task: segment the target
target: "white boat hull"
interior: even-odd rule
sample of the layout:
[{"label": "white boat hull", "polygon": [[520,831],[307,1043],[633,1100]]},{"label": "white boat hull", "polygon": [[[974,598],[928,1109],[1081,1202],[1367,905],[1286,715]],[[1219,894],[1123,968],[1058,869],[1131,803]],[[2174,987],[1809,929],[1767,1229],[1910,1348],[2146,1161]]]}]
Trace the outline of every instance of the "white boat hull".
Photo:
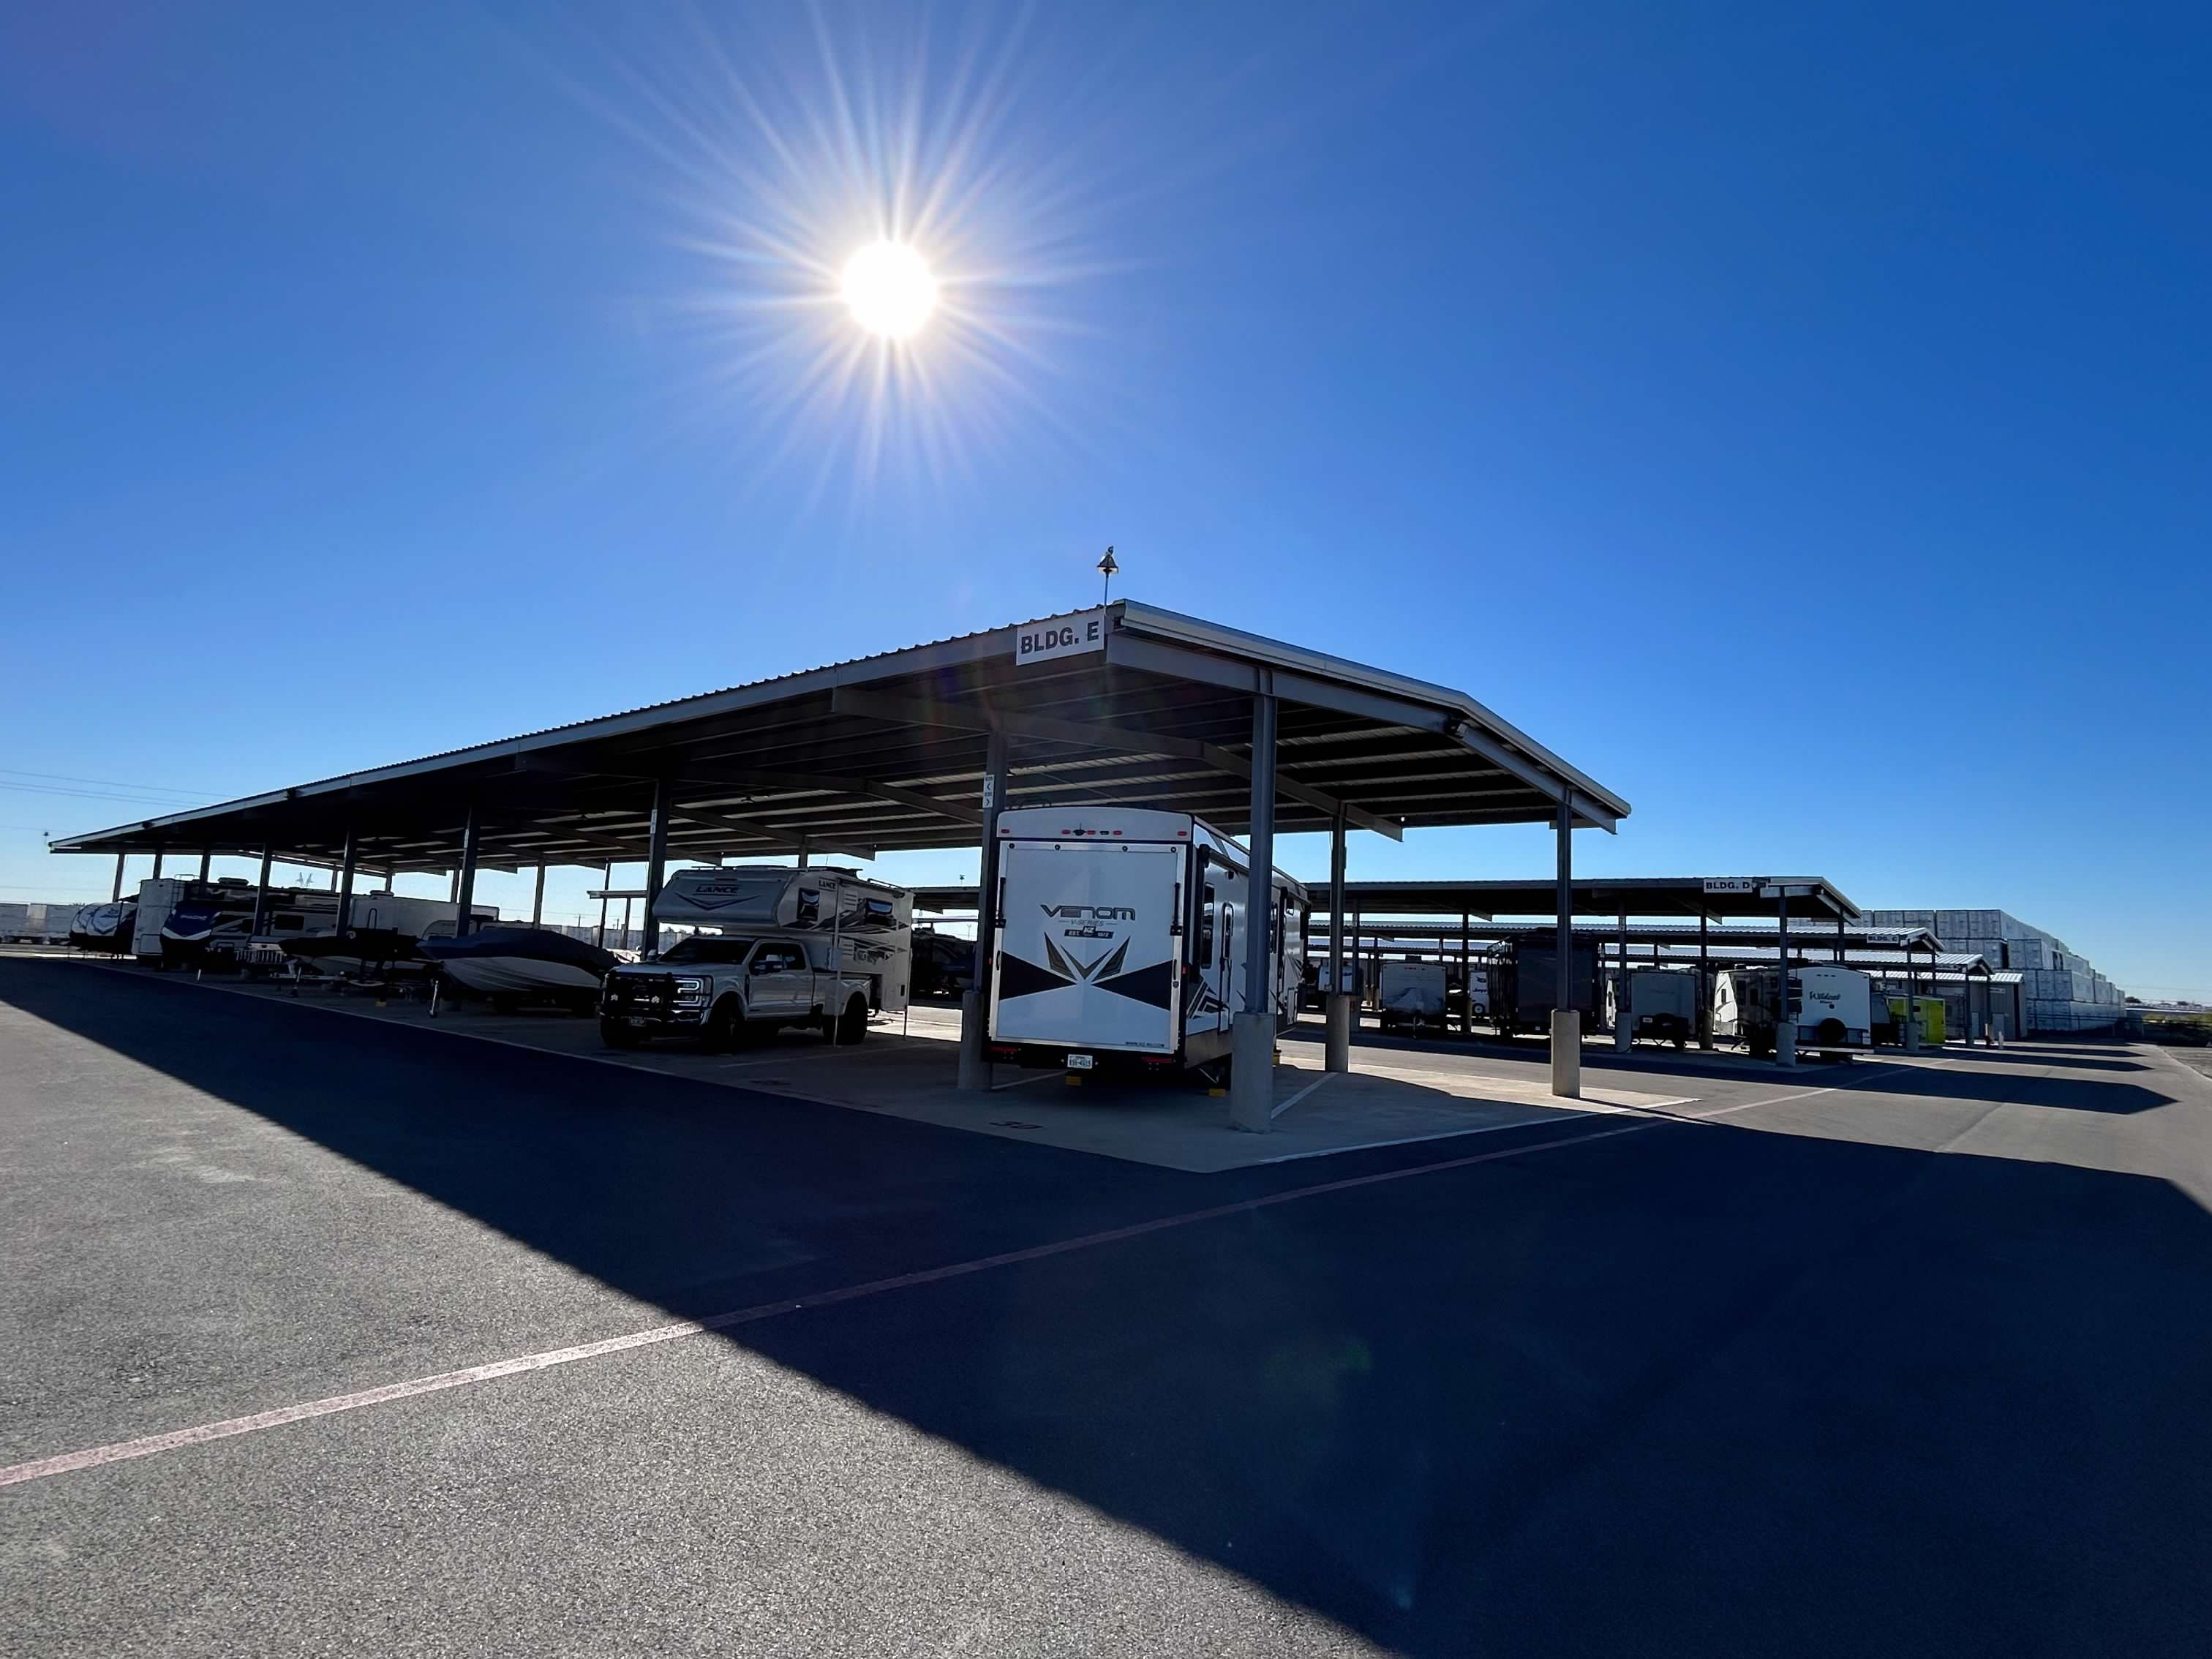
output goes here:
[{"label": "white boat hull", "polygon": [[488,995],[550,991],[570,992],[597,990],[600,978],[587,969],[570,964],[525,957],[472,957],[445,960],[441,964],[446,975],[463,988]]}]

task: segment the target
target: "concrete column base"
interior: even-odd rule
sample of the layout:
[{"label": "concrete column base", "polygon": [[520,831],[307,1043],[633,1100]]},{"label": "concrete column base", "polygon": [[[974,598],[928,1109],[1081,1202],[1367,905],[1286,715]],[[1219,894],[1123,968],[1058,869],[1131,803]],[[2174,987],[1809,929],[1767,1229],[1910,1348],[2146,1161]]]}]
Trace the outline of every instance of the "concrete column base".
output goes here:
[{"label": "concrete column base", "polygon": [[1796,1045],[1794,1024],[1785,1020],[1776,1026],[1775,1063],[1781,1067],[1794,1068],[1796,1064]]},{"label": "concrete column base", "polygon": [[1614,1048],[1618,1054],[1628,1054],[1632,1048],[1632,1028],[1625,1018],[1617,1022],[1613,1034]]},{"label": "concrete column base", "polygon": [[1553,1011],[1551,1018],[1552,1094],[1564,1098],[1580,1098],[1581,1023],[1578,1010]]},{"label": "concrete column base", "polygon": [[963,994],[958,1053],[957,1087],[964,1091],[988,1091],[991,1083],[991,1070],[987,1045],[985,1014],[978,991],[971,990]]},{"label": "concrete column base", "polygon": [[1903,1048],[1906,1054],[1917,1054],[1921,1048],[1918,1021],[1917,1016],[1908,1013],[1905,1021]]},{"label": "concrete column base", "polygon": [[1254,1133],[1267,1133],[1272,1129],[1273,1099],[1273,1075],[1276,1025],[1273,1015],[1264,1012],[1236,1014],[1233,1025],[1232,1073],[1230,1093],[1230,1121],[1234,1128]]},{"label": "concrete column base", "polygon": [[1353,1024],[1352,999],[1349,994],[1332,993],[1326,999],[1325,1070],[1329,1073],[1344,1073],[1349,1071],[1349,1056]]}]

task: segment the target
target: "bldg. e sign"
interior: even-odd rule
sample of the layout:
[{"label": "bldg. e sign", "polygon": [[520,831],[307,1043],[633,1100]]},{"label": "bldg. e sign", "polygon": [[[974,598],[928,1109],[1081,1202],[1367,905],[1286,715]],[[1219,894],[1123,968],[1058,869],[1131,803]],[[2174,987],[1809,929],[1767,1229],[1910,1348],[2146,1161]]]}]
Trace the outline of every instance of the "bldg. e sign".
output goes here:
[{"label": "bldg. e sign", "polygon": [[1103,650],[1107,635],[1107,613],[1103,608],[1054,620],[1025,624],[1018,629],[1013,654],[1017,666]]}]

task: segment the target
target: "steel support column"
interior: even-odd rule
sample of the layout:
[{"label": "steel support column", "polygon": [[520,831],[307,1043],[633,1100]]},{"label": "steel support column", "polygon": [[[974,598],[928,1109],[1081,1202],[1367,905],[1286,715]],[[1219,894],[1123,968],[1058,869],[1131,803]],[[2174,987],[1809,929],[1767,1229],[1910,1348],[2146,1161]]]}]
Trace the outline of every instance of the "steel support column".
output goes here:
[{"label": "steel support column", "polygon": [[1630,1006],[1629,969],[1628,914],[1625,905],[1619,916],[1618,954],[1620,961],[1614,984],[1613,1041],[1617,1052],[1628,1052],[1632,1042],[1632,1016]]},{"label": "steel support column", "polygon": [[258,937],[268,930],[268,908],[270,882],[273,860],[273,844],[265,844],[261,854],[255,896],[254,908],[250,937]]},{"label": "steel support column", "polygon": [[335,911],[335,934],[343,938],[349,927],[352,892],[356,871],[357,840],[355,830],[349,825],[346,831],[338,876],[337,896]]},{"label": "steel support column", "polygon": [[605,934],[608,922],[610,898],[606,896],[612,884],[611,879],[613,863],[610,861],[604,866],[602,887],[601,912],[599,922],[596,943],[601,950],[605,948]]},{"label": "steel support column", "polygon": [[1000,850],[997,834],[999,816],[1006,801],[1010,776],[1009,739],[1003,731],[994,731],[988,736],[985,773],[981,791],[976,918],[970,989],[963,998],[957,1079],[960,1089],[987,1091],[992,1085],[988,1030],[996,951],[995,934],[999,919]]},{"label": "steel support column", "polygon": [[[1919,1012],[1917,1006],[1917,975],[1911,947],[1908,945],[1905,953],[1907,960],[1907,984],[1903,1036],[1903,1043],[1905,1052],[1917,1054],[1921,1046],[1919,1037]],[[1931,950],[1931,981],[1933,972],[1935,954]]]},{"label": "steel support column", "polygon": [[1275,909],[1272,884],[1278,703],[1271,691],[1254,696],[1243,998],[1234,1027],[1230,1120],[1233,1127],[1261,1133],[1272,1127],[1273,1097],[1273,1068],[1277,1028],[1274,1004]]},{"label": "steel support column", "polygon": [[542,861],[537,868],[532,917],[532,926],[535,927],[542,925],[542,915],[546,873],[546,866]]},{"label": "steel support column", "polygon": [[1711,1020],[1712,990],[1709,962],[1708,917],[1701,913],[1698,921],[1698,1000],[1696,1017],[1699,1048],[1710,1051],[1713,1047]]},{"label": "steel support column", "polygon": [[1461,957],[1462,984],[1462,1036],[1472,1038],[1473,1009],[1471,956],[1471,913],[1463,912],[1462,919]]},{"label": "steel support column", "polygon": [[152,878],[157,879],[161,878],[162,872],[164,856],[164,850],[161,848],[157,847],[153,857],[151,874]]},{"label": "steel support column", "polygon": [[641,919],[641,951],[647,957],[658,953],[659,946],[659,930],[657,920],[657,905],[665,875],[668,819],[672,806],[670,781],[665,777],[655,780],[648,832],[647,865],[644,885],[644,910]]},{"label": "steel support column", "polygon": [[1555,822],[1557,868],[1555,890],[1556,934],[1555,1005],[1552,1018],[1551,1049],[1552,1093],[1563,1097],[1579,1098],[1581,1030],[1579,1014],[1573,1007],[1572,869],[1571,857],[1572,800],[1563,796],[1559,804]]},{"label": "steel support column", "polygon": [[479,820],[477,806],[471,802],[467,810],[464,825],[461,861],[454,872],[453,892],[456,911],[454,923],[456,938],[465,937],[473,931],[473,891],[478,859]]},{"label": "steel support column", "polygon": [[198,876],[199,882],[205,883],[210,879],[212,850],[204,848],[201,855]]},{"label": "steel support column", "polygon": [[118,852],[117,855],[111,902],[119,902],[121,896],[125,855]]},{"label": "steel support column", "polygon": [[1326,1026],[1325,1044],[1325,1070],[1331,1073],[1347,1073],[1354,1013],[1353,1000],[1346,981],[1345,922],[1347,818],[1343,805],[1340,802],[1332,819],[1330,856],[1330,895],[1329,988],[1324,999]]},{"label": "steel support column", "polygon": [[1788,1068],[1796,1066],[1796,1020],[1790,1009],[1789,910],[1788,888],[1784,884],[1778,902],[1778,995],[1775,1030],[1775,1062]]}]

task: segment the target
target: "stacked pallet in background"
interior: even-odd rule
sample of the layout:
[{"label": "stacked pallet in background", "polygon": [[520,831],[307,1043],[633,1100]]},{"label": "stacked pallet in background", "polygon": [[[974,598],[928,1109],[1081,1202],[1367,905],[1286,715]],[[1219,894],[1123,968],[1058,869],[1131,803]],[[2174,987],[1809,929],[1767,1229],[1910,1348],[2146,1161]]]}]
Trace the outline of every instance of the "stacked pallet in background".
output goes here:
[{"label": "stacked pallet in background", "polygon": [[76,901],[65,903],[19,902],[0,902],[0,943],[66,943],[73,918],[80,906]]},{"label": "stacked pallet in background", "polygon": [[2075,1031],[2106,1031],[2125,1018],[2124,993],[2062,940],[1999,909],[1869,911],[1865,921],[1871,927],[1923,927],[1936,934],[1943,951],[1981,955],[1993,969],[2021,973],[2027,1029],[2031,1033],[2055,1035]]}]

